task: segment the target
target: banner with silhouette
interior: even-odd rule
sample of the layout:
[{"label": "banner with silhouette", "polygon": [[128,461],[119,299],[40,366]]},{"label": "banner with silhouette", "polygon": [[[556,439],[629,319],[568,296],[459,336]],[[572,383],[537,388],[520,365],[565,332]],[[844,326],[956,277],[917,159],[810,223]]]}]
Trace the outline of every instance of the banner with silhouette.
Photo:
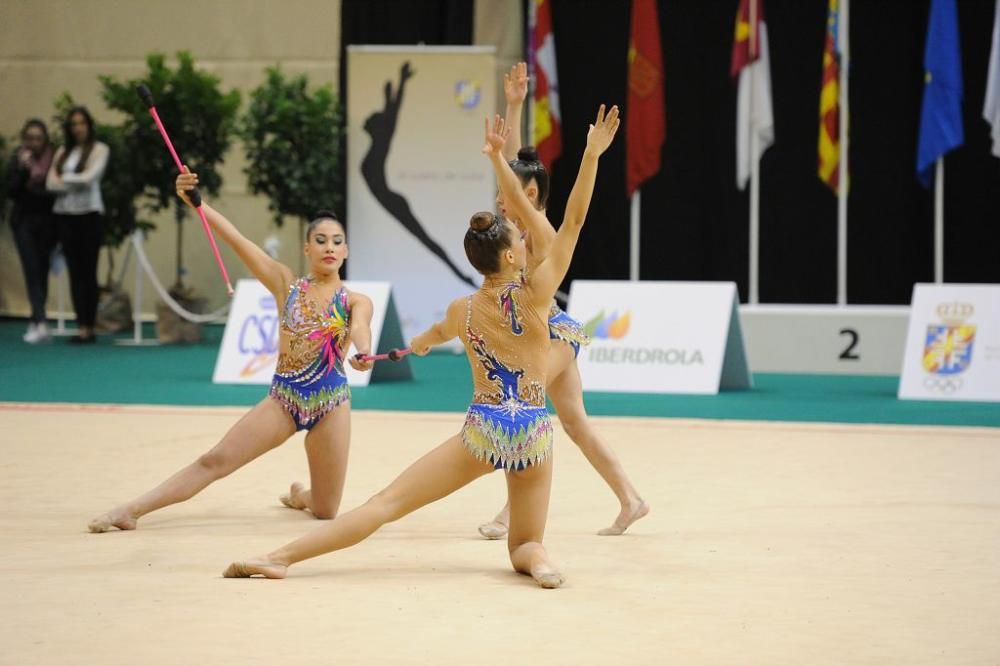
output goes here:
[{"label": "banner with silhouette", "polygon": [[495,181],[490,164],[482,154],[484,119],[495,112],[495,57],[492,47],[349,46],[348,50],[347,111],[348,150],[347,161],[349,276],[352,280],[391,281],[405,339],[409,339],[442,318],[450,301],[477,289],[481,279],[465,258],[463,239],[472,213],[494,209]]}]

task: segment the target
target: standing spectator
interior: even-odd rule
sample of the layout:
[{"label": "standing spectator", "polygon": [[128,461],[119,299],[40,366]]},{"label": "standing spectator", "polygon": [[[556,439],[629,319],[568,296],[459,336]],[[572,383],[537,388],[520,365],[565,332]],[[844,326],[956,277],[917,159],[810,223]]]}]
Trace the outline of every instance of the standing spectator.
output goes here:
[{"label": "standing spectator", "polygon": [[34,118],[28,120],[21,131],[21,142],[11,157],[6,173],[6,190],[13,203],[10,218],[11,226],[16,246],[22,265],[31,312],[28,328],[22,339],[33,344],[51,339],[46,320],[46,306],[50,257],[56,243],[56,229],[52,215],[53,197],[46,189],[46,177],[53,160],[53,151],[45,122]]},{"label": "standing spectator", "polygon": [[71,343],[92,343],[96,341],[94,329],[98,300],[97,263],[103,235],[102,222],[104,207],[100,186],[109,155],[109,147],[95,138],[93,118],[85,107],[79,106],[70,109],[64,124],[65,145],[57,150],[47,178],[47,188],[56,194],[54,210],[60,240],[70,273],[71,292],[79,333],[70,339]]}]

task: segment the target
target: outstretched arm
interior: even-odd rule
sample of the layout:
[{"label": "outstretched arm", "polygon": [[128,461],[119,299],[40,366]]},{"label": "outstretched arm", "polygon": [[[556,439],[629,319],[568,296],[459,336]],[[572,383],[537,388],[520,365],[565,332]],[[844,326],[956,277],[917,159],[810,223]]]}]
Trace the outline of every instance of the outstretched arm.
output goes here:
[{"label": "outstretched arm", "polygon": [[555,237],[555,232],[545,215],[531,204],[522,188],[519,180],[502,154],[502,148],[510,133],[511,128],[497,114],[492,127],[487,118],[485,142],[482,151],[489,157],[494,168],[499,186],[505,203],[516,218],[522,222],[532,241],[532,250],[535,256],[544,257],[548,252],[551,244]]},{"label": "outstretched arm", "polygon": [[465,318],[466,298],[454,300],[449,306],[445,318],[432,326],[426,331],[413,338],[410,343],[410,347],[414,354],[421,356],[426,355],[432,347],[442,344],[460,335]]},{"label": "outstretched arm", "polygon": [[615,105],[605,114],[605,106],[601,104],[595,122],[589,129],[586,147],[577,178],[568,200],[564,219],[548,254],[536,268],[530,279],[538,300],[535,307],[546,307],[567,273],[589,207],[596,178],[599,157],[606,151],[614,137],[619,125],[619,109]]},{"label": "outstretched arm", "polygon": [[506,101],[505,122],[507,127],[511,129],[512,134],[505,143],[503,150],[503,156],[508,161],[515,160],[522,145],[521,134],[523,105],[527,95],[528,80],[527,65],[524,61],[512,66],[509,73],[505,73],[503,82]]},{"label": "outstretched arm", "polygon": [[[237,227],[220,213],[203,202],[202,208],[211,227],[237,254],[253,275],[273,294],[280,300],[288,286],[294,278],[292,271],[287,267],[271,258],[266,252],[241,234]],[[183,173],[179,174],[175,182],[178,196],[188,205],[194,207],[187,195],[188,191],[194,189],[198,183],[197,174],[191,173],[185,165]]]}]

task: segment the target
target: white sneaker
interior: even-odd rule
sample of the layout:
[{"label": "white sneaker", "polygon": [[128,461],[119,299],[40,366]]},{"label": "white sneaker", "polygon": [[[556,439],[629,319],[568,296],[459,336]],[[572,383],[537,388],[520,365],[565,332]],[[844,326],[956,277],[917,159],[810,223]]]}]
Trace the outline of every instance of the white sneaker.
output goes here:
[{"label": "white sneaker", "polygon": [[41,322],[36,325],[36,332],[37,338],[36,343],[51,342],[51,334],[48,326],[46,322]]},{"label": "white sneaker", "polygon": [[28,326],[26,333],[22,337],[23,341],[32,344],[36,343],[38,341],[37,324],[34,322],[30,322]]}]

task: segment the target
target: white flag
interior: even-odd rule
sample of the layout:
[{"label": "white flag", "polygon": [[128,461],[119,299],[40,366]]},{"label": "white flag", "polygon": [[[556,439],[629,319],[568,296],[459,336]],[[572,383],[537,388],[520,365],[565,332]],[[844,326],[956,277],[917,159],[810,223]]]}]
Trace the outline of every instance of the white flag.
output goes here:
[{"label": "white flag", "polygon": [[986,93],[983,111],[983,117],[991,125],[992,149],[992,155],[1000,157],[1000,0],[997,0],[996,5],[992,38],[992,44],[989,64]]},{"label": "white flag", "polygon": [[[761,21],[759,25],[759,58],[740,70],[737,106],[737,185],[741,190],[747,186],[753,162],[758,162],[764,151],[774,143],[774,126],[772,110],[771,87],[767,30],[765,22]],[[751,155],[751,133],[756,133],[757,137],[756,155]],[[754,84],[751,95],[751,80]]]}]

